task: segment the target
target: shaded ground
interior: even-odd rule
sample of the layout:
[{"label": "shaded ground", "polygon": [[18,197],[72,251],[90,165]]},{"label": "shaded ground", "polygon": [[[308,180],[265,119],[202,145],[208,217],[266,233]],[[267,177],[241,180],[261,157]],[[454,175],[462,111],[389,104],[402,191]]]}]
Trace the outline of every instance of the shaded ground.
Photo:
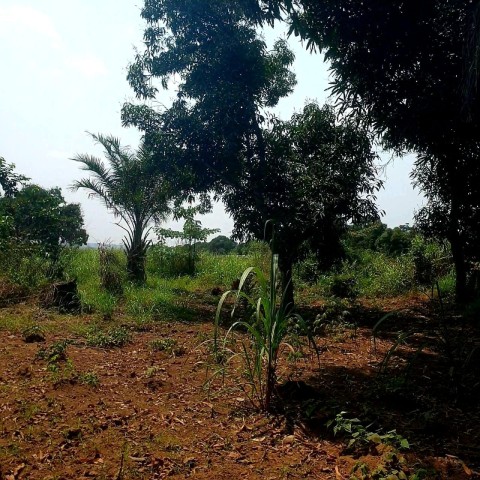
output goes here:
[{"label": "shaded ground", "polygon": [[[10,306],[0,310],[0,412],[0,478],[59,479],[118,479],[183,478],[214,479],[280,479],[284,478],[349,479],[356,464],[358,479],[362,468],[366,478],[387,478],[371,473],[380,465],[393,471],[397,466],[411,476],[419,472],[427,478],[457,479],[479,478],[480,462],[480,378],[468,370],[468,375],[449,374],[432,329],[408,338],[408,344],[400,348],[383,376],[378,375],[379,365],[396,337],[389,332],[372,343],[371,328],[386,308],[410,307],[407,313],[399,317],[405,326],[428,322],[428,311],[421,299],[415,298],[358,306],[353,315],[358,327],[353,329],[350,321],[333,324],[317,340],[320,357],[304,347],[297,347],[294,356],[285,348],[279,369],[279,396],[273,413],[266,417],[250,406],[248,390],[242,389],[242,368],[237,359],[224,371],[212,361],[210,342],[212,331],[213,305],[203,306],[196,321],[167,323],[160,322],[132,332],[131,342],[120,348],[87,347],[85,330],[101,321],[92,316],[62,316],[27,305]],[[402,454],[384,443],[367,442],[349,450],[346,446],[352,436],[347,431],[334,437],[326,423],[344,410],[344,418],[357,418],[368,431],[385,433],[394,429],[411,444]],[[38,350],[67,339],[71,342],[53,369],[46,359],[38,358]],[[45,342],[26,344],[19,319],[42,326]],[[402,374],[416,351],[417,358],[407,378]],[[304,310],[307,317],[322,309],[321,303]],[[127,318],[113,321],[130,325]],[[473,333],[462,331],[470,340]]]}]

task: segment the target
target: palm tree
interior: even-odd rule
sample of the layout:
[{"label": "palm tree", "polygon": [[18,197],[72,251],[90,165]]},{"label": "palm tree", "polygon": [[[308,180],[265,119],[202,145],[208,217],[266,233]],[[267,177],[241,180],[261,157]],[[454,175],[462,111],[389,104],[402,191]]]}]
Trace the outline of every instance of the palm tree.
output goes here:
[{"label": "palm tree", "polygon": [[81,188],[91,191],[89,196],[101,199],[108,209],[123,222],[116,223],[127,233],[122,241],[125,247],[127,258],[127,268],[129,279],[138,283],[144,283],[146,279],[145,265],[146,261],[146,255],[149,244],[148,236],[152,223],[165,220],[170,211],[170,198],[169,187],[163,176],[159,174],[156,168],[152,153],[142,143],[136,153],[131,151],[130,147],[121,147],[119,139],[112,136],[107,136],[90,134],[95,142],[103,146],[109,166],[105,166],[104,162],[99,158],[86,154],[80,154],[71,159],[82,164],[82,170],[90,172],[91,176],[75,182],[71,188],[75,191]]}]

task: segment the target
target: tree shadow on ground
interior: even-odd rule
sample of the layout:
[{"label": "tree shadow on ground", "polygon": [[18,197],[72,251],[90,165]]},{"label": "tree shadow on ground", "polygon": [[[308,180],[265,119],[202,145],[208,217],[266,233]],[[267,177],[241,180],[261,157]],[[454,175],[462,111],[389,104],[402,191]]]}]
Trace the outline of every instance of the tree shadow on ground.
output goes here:
[{"label": "tree shadow on ground", "polygon": [[[480,467],[480,406],[478,400],[478,389],[461,399],[459,391],[453,392],[452,382],[437,370],[421,373],[421,369],[410,373],[408,377],[404,377],[402,371],[393,369],[382,375],[373,374],[367,370],[329,364],[320,366],[314,375],[298,381],[287,381],[278,387],[278,411],[285,415],[290,430],[300,427],[310,436],[321,438],[333,438],[333,431],[327,427],[327,422],[341,412],[345,412],[345,418],[357,418],[372,431],[387,432],[394,430],[409,440],[416,452],[425,456],[456,455],[473,466]],[[419,360],[420,365],[430,364],[434,369],[436,358],[430,354],[422,354]]]}]

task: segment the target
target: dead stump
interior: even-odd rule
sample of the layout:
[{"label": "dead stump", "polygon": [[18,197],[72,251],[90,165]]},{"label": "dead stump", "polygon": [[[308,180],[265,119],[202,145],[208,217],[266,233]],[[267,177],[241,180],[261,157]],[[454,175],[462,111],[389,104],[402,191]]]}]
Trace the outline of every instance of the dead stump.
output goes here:
[{"label": "dead stump", "polygon": [[66,282],[58,282],[51,285],[44,298],[43,305],[48,308],[57,308],[62,313],[77,313],[81,310],[81,305],[78,293],[77,284],[77,280],[73,280]]}]

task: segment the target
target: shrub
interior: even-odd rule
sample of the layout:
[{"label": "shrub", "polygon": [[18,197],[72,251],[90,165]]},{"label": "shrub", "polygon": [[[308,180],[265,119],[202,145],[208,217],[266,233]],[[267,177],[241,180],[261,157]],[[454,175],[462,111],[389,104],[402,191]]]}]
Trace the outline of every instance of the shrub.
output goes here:
[{"label": "shrub", "polygon": [[352,299],[356,297],[358,294],[356,287],[357,282],[354,276],[350,273],[340,273],[332,277],[330,288],[330,293],[335,297]]},{"label": "shrub", "polygon": [[452,268],[451,256],[446,246],[434,241],[426,241],[422,236],[417,236],[413,239],[410,253],[415,269],[414,273],[416,282],[421,285],[426,286],[432,286],[442,277],[447,275]]}]

